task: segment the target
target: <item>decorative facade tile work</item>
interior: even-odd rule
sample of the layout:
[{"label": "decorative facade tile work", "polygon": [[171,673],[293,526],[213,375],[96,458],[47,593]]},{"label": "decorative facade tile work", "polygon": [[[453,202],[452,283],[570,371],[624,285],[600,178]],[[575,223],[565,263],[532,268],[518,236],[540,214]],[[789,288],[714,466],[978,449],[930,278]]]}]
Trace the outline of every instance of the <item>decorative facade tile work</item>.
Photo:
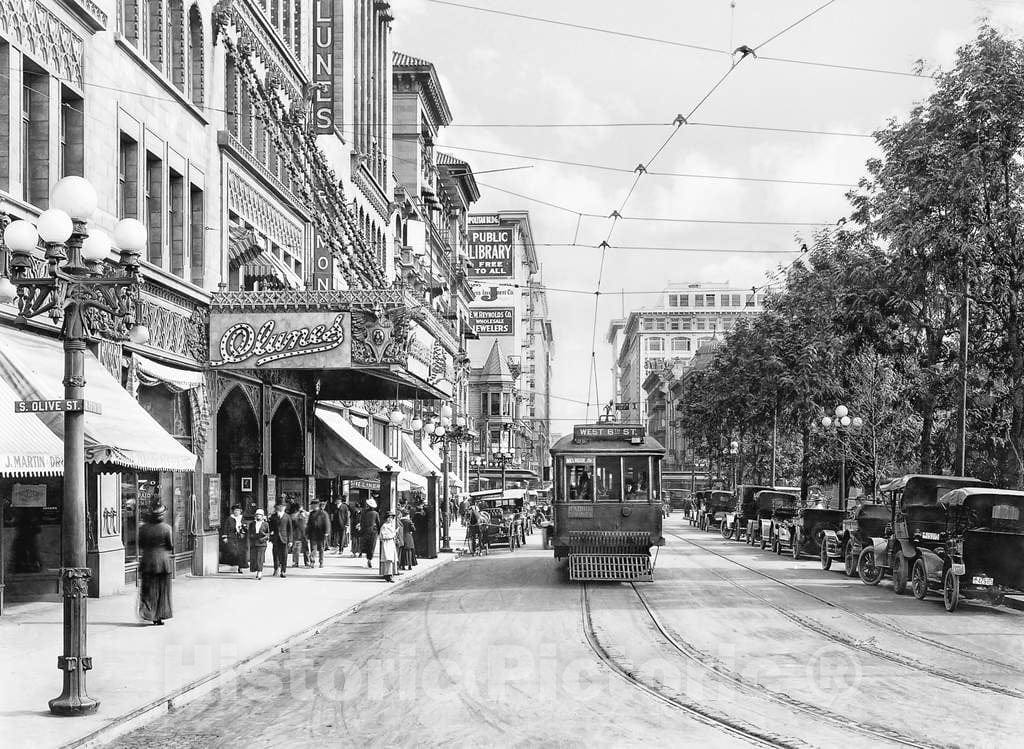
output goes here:
[{"label": "decorative facade tile work", "polygon": [[245,218],[275,243],[296,253],[301,252],[304,245],[304,231],[302,225],[293,221],[282,211],[250,184],[236,171],[228,169],[228,205],[230,210]]},{"label": "decorative facade tile work", "polygon": [[0,0],[0,35],[33,57],[46,68],[60,77],[70,81],[81,88],[83,84],[84,40],[40,2],[36,0]]}]

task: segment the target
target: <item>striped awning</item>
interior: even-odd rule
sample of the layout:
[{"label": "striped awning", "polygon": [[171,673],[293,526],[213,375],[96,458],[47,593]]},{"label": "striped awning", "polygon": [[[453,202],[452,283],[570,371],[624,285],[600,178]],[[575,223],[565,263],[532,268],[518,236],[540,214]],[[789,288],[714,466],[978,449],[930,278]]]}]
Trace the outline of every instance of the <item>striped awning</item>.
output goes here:
[{"label": "striped awning", "polygon": [[243,226],[229,226],[228,251],[229,263],[231,267],[235,268],[252,261],[260,254],[263,248],[261,242],[253,229]]},{"label": "striped awning", "polygon": [[240,272],[245,282],[251,282],[256,281],[264,283],[270,282],[282,289],[298,290],[304,286],[303,280],[279,258],[273,252],[263,249],[253,261],[245,263],[240,266]]},{"label": "striped awning", "polygon": [[398,490],[426,489],[426,478],[405,470],[361,434],[339,413],[329,409],[317,408],[315,412],[316,418],[316,432],[315,468],[318,476],[348,479],[379,479],[379,471],[399,469]]},{"label": "striped awning", "polygon": [[11,385],[20,375],[16,372],[7,372],[0,357],[0,477],[63,475],[63,443],[35,414],[15,414],[14,403],[22,399]]}]

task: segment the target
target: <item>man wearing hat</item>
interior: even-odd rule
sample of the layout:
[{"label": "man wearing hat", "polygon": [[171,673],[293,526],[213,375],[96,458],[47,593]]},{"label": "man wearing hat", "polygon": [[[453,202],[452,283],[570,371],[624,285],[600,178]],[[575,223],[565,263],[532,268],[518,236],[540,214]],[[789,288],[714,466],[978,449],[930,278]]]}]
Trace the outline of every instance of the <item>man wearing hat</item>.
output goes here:
[{"label": "man wearing hat", "polygon": [[311,562],[315,563],[319,560],[319,567],[323,569],[324,553],[325,548],[330,541],[332,525],[328,513],[321,509],[321,501],[315,498],[311,504],[311,511],[307,519],[306,534],[310,548]]},{"label": "man wearing hat", "polygon": [[362,546],[361,550],[366,556],[368,568],[372,568],[372,561],[377,541],[380,524],[380,519],[377,510],[377,503],[374,498],[368,499],[360,517],[360,531]]},{"label": "man wearing hat", "polygon": [[275,506],[275,513],[269,518],[270,536],[272,547],[274,570],[274,576],[278,576],[278,570],[282,578],[286,577],[288,551],[293,541],[292,517],[286,514],[284,502],[280,501]]}]

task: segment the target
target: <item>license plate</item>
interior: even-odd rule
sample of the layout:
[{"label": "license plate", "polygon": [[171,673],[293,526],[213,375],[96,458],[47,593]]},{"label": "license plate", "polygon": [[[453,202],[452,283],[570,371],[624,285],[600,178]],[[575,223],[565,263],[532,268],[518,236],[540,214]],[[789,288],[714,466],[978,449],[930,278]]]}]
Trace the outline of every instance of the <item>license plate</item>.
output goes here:
[{"label": "license plate", "polygon": [[933,540],[937,541],[940,537],[938,533],[928,532],[924,532],[926,533],[922,533],[922,538],[925,540]]},{"label": "license plate", "polygon": [[965,565],[961,563],[953,563],[951,567],[952,567],[952,573],[955,575],[961,575],[965,574]]},{"label": "license plate", "polygon": [[985,586],[992,586],[994,581],[992,577],[974,576],[972,579],[972,583],[976,585]]}]

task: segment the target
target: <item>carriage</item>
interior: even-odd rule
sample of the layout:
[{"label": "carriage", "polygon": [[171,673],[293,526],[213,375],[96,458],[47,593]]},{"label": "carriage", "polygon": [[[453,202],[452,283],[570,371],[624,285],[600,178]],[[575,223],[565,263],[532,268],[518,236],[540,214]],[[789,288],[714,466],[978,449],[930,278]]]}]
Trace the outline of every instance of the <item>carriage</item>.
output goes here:
[{"label": "carriage", "polygon": [[940,532],[941,543],[934,547],[920,548],[911,568],[911,588],[915,598],[924,599],[930,591],[941,593],[946,610],[951,612],[957,609],[964,598],[982,599],[994,604],[1001,603],[1005,594],[1024,591],[1024,524],[1021,517],[1024,506],[1024,492],[976,487],[951,490],[938,499],[938,505],[945,515],[944,530]]},{"label": "carriage", "polygon": [[472,493],[482,513],[481,534],[481,542],[484,547],[504,546],[513,551],[525,542],[522,524],[522,515],[524,500],[522,490],[494,490]]},{"label": "carriage", "polygon": [[910,570],[922,550],[933,550],[943,543],[942,534],[945,529],[945,509],[938,504],[939,497],[954,489],[974,487],[992,487],[990,483],[971,477],[956,477],[936,475],[906,475],[881,486],[882,495],[889,507],[891,520],[891,533],[882,537],[871,537],[871,544],[863,549],[858,559],[858,574],[864,583],[870,585],[877,584],[887,573],[892,575],[895,593],[903,595],[908,585]]},{"label": "carriage", "polygon": [[570,580],[649,581],[653,579],[651,548],[663,545],[662,516],[661,463],[665,450],[657,441],[647,436],[644,426],[619,423],[605,419],[596,424],[576,425],[572,435],[566,435],[551,448],[555,480],[551,539],[556,559],[567,558]]},{"label": "carriage", "polygon": [[837,530],[825,530],[825,542],[820,548],[820,560],[822,569],[829,570],[834,560],[842,560],[846,575],[852,577],[857,577],[857,563],[860,553],[865,546],[871,545],[871,539],[883,537],[891,518],[890,509],[885,505],[866,502],[851,505],[848,509],[841,528]]}]

